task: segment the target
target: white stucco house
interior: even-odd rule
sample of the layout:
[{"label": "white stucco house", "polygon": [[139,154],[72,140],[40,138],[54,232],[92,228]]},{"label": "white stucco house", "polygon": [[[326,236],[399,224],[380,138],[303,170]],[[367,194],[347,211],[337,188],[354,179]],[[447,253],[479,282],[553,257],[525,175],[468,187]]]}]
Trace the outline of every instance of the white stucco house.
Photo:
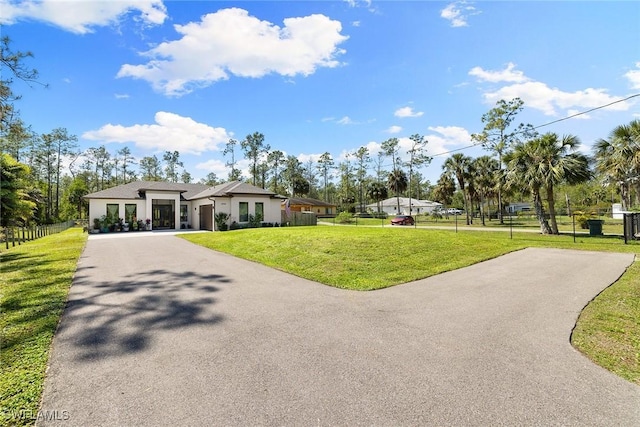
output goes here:
[{"label": "white stucco house", "polygon": [[[396,197],[391,197],[380,202],[380,210],[390,215],[409,215],[410,210],[413,215],[429,213],[442,209],[443,205],[441,203],[427,200],[420,200],[412,198],[399,197],[400,209],[398,212],[398,201]],[[366,206],[371,211],[377,212],[378,206],[377,202]]]},{"label": "white stucco house", "polygon": [[122,218],[127,224],[138,220],[149,221],[152,229],[179,229],[214,230],[215,226],[214,215],[219,212],[227,213],[229,217],[228,224],[249,222],[249,215],[260,215],[264,222],[281,223],[281,202],[285,198],[267,190],[246,183],[235,181],[212,187],[202,184],[192,184],[151,181],[136,181],[83,196],[89,201],[89,223],[93,224],[94,219],[107,215],[116,218]]}]

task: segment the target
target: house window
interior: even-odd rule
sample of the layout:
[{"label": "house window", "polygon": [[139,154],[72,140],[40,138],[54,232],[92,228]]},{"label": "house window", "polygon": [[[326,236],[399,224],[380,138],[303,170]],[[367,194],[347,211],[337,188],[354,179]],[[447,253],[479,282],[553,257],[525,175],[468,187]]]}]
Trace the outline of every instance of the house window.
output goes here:
[{"label": "house window", "polygon": [[114,224],[119,221],[119,204],[107,204],[106,207],[107,216],[108,220],[111,224]]},{"label": "house window", "polygon": [[131,224],[137,220],[137,205],[135,204],[125,204],[125,216],[124,221],[129,224]]},{"label": "house window", "polygon": [[187,222],[188,220],[188,206],[186,205],[180,205],[180,221],[183,222]]},{"label": "house window", "polygon": [[265,220],[264,219],[264,203],[260,202],[256,202],[255,205],[255,214],[256,220],[261,221]]},{"label": "house window", "polygon": [[248,222],[249,218],[248,217],[249,212],[248,209],[248,202],[239,202],[239,222]]}]

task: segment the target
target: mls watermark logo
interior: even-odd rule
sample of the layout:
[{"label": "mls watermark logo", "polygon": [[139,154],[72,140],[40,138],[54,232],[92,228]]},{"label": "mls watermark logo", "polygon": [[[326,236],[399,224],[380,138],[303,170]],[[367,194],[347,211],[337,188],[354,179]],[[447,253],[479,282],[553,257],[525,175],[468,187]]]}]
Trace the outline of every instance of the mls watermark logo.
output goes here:
[{"label": "mls watermark logo", "polygon": [[28,410],[21,410],[17,411],[11,411],[9,415],[11,419],[18,420],[45,421],[65,421],[70,419],[70,415],[69,411],[63,410],[42,410],[38,411]]}]

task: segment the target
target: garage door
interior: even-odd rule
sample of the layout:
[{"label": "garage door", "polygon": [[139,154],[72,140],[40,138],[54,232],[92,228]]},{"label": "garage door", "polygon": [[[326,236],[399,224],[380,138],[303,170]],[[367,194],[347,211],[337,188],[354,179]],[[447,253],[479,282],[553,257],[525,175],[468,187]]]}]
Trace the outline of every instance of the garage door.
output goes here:
[{"label": "garage door", "polygon": [[213,205],[201,205],[200,208],[200,230],[206,230],[213,231]]}]

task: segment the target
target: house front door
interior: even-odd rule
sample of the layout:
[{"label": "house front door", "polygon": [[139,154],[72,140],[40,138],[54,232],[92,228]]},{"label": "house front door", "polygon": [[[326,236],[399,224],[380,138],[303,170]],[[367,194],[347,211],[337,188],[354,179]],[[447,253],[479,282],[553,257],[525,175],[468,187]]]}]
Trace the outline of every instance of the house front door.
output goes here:
[{"label": "house front door", "polygon": [[173,206],[157,204],[153,206],[153,229],[175,229],[175,215],[173,211]]}]

